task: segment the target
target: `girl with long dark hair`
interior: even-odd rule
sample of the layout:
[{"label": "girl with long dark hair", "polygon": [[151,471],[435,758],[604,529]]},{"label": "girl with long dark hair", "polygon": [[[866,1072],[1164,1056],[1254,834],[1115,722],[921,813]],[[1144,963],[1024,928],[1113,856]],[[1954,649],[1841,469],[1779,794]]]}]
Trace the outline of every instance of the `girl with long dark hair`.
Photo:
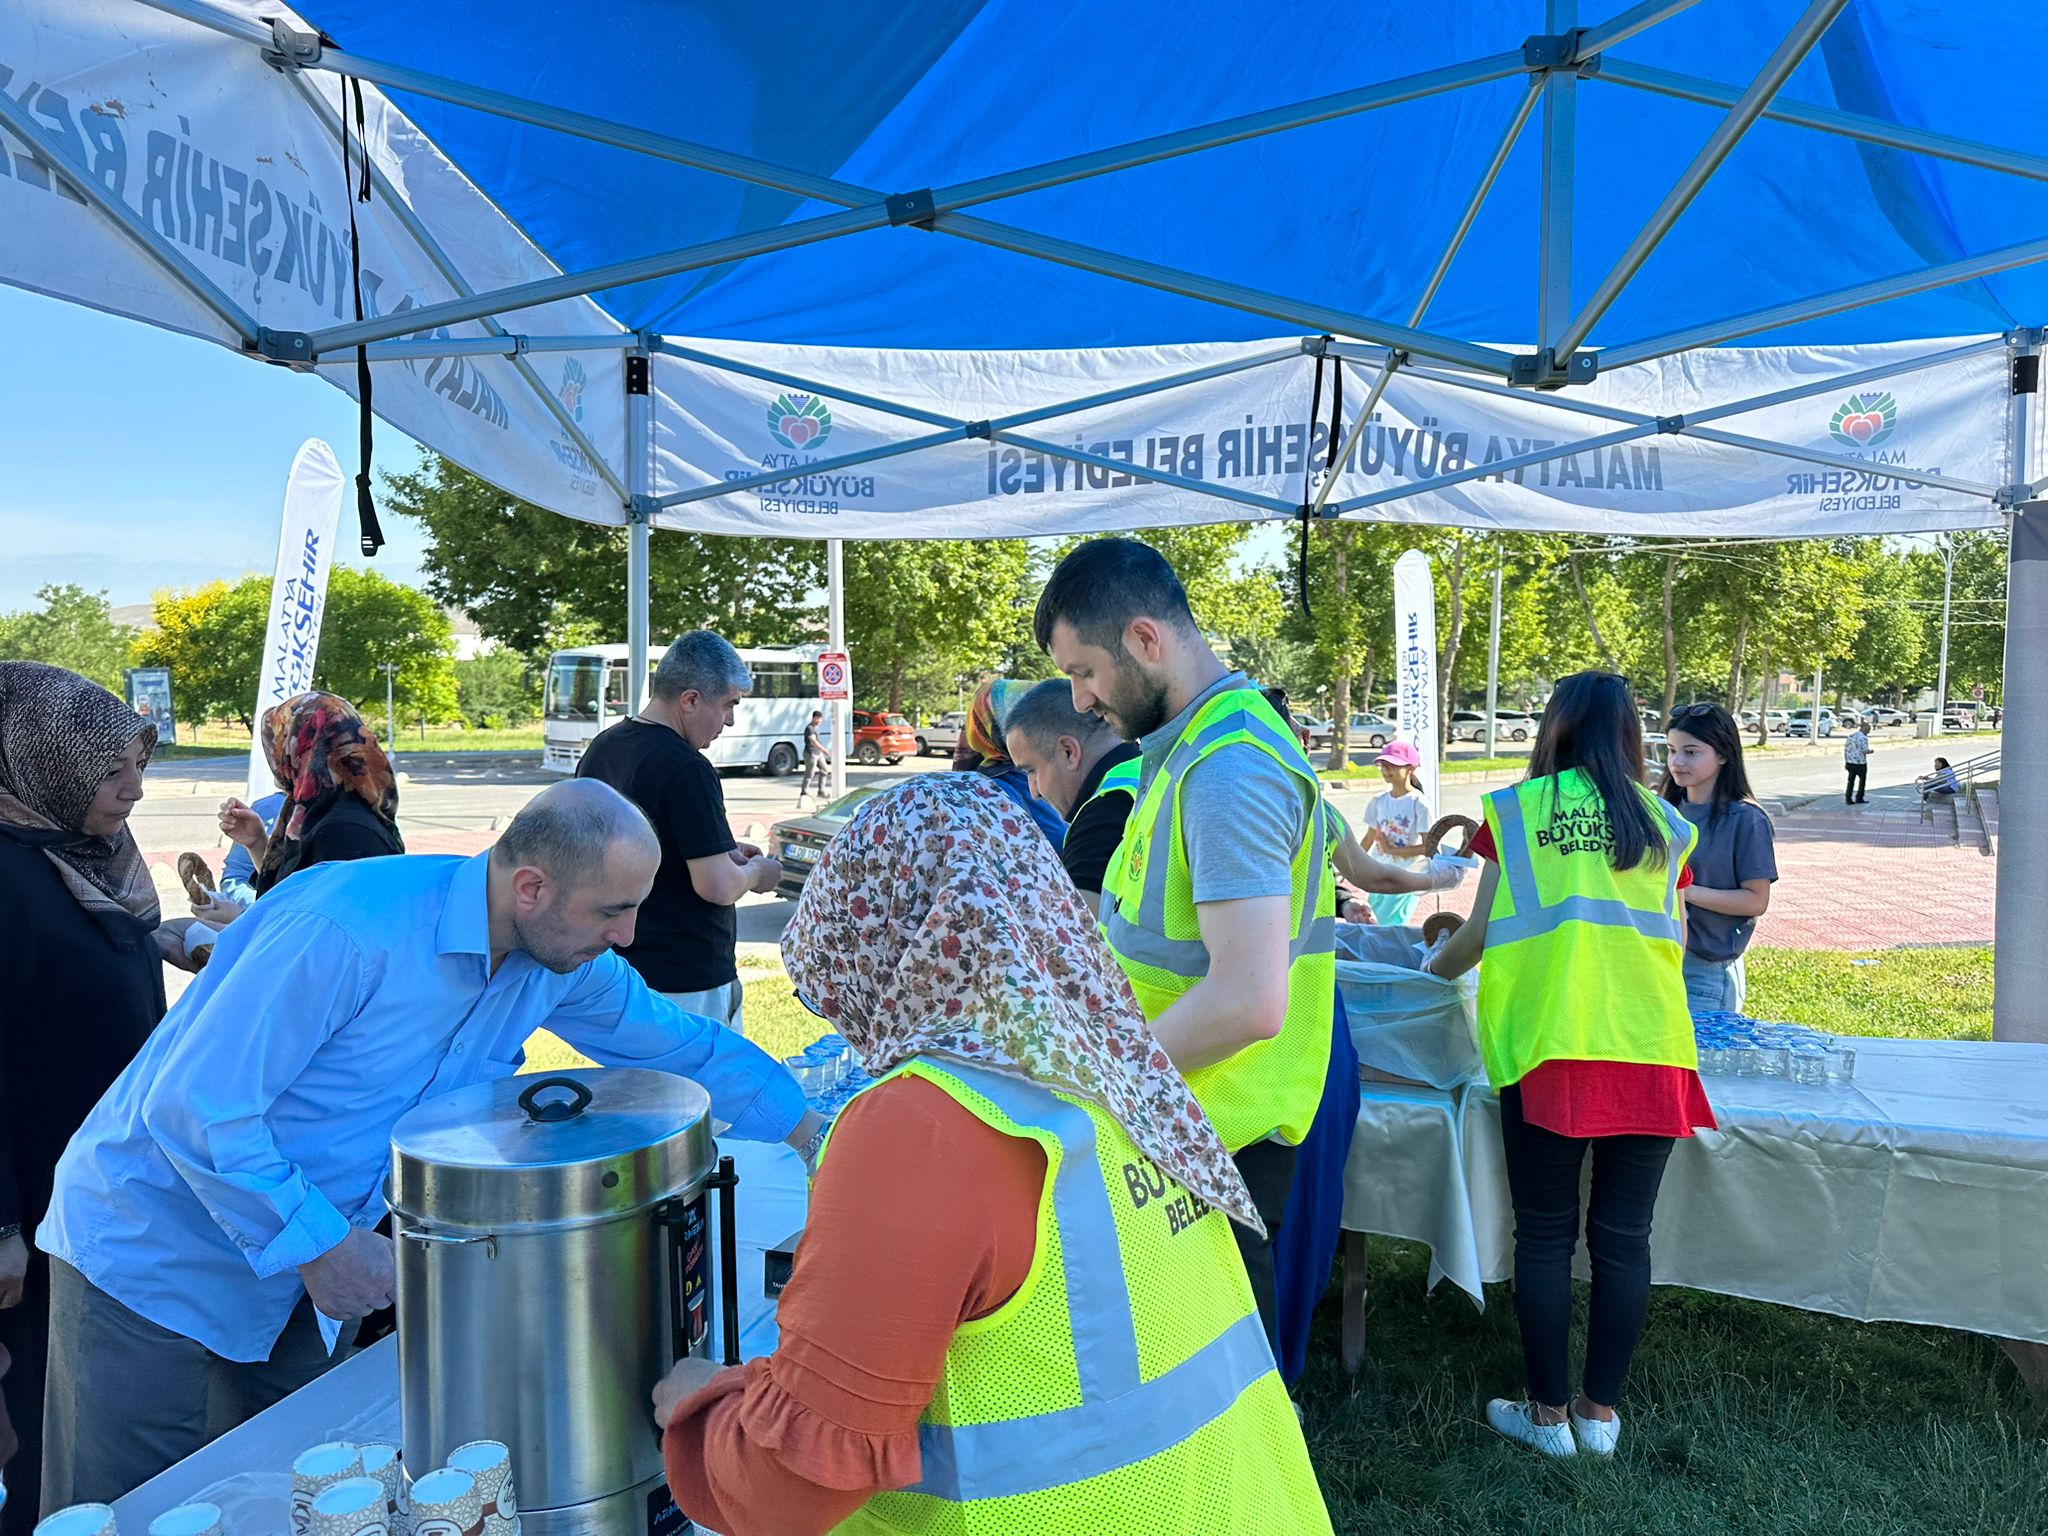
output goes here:
[{"label": "girl with long dark hair", "polygon": [[1687,890],[1687,947],[1684,966],[1688,1003],[1694,1012],[1741,1011],[1746,995],[1745,953],[1758,918],[1768,909],[1772,884],[1777,878],[1770,817],[1755,803],[1746,773],[1739,727],[1728,711],[1715,703],[1679,705],[1666,725],[1670,759],[1658,793],[1698,829],[1698,842],[1689,864],[1695,878]]},{"label": "girl with long dark hair", "polygon": [[[1545,713],[1525,780],[1485,798],[1486,823],[1470,850],[1486,859],[1473,915],[1425,965],[1433,974],[1452,978],[1479,963],[1479,1034],[1489,1078],[1499,1093],[1503,1148],[1515,1222],[1515,1305],[1524,1348],[1527,1398],[1489,1402],[1485,1418],[1499,1434],[1548,1455],[1613,1454],[1621,1427],[1615,1404],[1646,1317],[1650,1280],[1649,1234],[1657,1192],[1674,1141],[1715,1123],[1700,1083],[1683,973],[1687,863],[1696,835],[1690,822],[1644,787],[1641,725],[1629,684],[1613,674],[1586,672],[1561,680]],[[1593,1180],[1585,1225],[1593,1279],[1582,1387],[1570,1392],[1571,1263],[1581,1224],[1581,1169],[1590,1150]]]}]

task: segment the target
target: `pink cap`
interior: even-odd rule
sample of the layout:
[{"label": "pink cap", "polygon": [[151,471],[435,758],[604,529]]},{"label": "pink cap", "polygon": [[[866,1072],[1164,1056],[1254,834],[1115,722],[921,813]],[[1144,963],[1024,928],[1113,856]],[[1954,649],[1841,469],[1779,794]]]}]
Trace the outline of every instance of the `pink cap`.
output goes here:
[{"label": "pink cap", "polygon": [[1420,765],[1419,751],[1412,742],[1397,740],[1388,744],[1377,756],[1376,762],[1416,768]]}]

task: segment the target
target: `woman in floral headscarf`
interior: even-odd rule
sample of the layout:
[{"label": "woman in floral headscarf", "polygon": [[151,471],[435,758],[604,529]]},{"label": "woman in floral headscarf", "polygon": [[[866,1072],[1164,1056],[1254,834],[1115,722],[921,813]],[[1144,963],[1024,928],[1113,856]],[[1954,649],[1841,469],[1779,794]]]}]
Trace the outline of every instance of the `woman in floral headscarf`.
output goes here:
[{"label": "woman in floral headscarf", "polygon": [[309,692],[290,698],[266,712],[260,728],[271,771],[286,798],[260,854],[251,848],[257,864],[253,887],[259,897],[297,870],[320,864],[403,853],[404,847],[396,823],[397,787],[387,757],[368,726],[348,702],[331,693]]},{"label": "woman in floral headscarf", "polygon": [[128,1065],[165,1011],[164,961],[188,967],[182,941],[191,919],[161,920],[156,884],[127,822],[143,793],[143,771],[157,742],[157,728],[104,688],[60,667],[13,661],[0,663],[0,1347],[13,1358],[0,1389],[22,1447],[4,1471],[10,1496],[0,1530],[28,1532],[39,1504],[43,1392],[47,1345],[48,1265],[31,1241],[48,1203],[58,1156],[101,1094]]},{"label": "woman in floral headscarf", "polygon": [[[1313,1535],[1330,1529],[1293,1411],[1274,1367],[1228,1223],[1259,1224],[1248,1190],[1179,1073],[1150,1036],[1127,986],[1051,847],[995,786],[976,774],[919,776],[865,803],[810,874],[782,951],[797,992],[844,1034],[879,1081],[847,1106],[821,1161],[772,1356],[726,1372],[699,1360],[682,1361],[655,1393],[671,1490],[691,1519],[736,1536],[964,1529],[962,1507],[1000,1499],[1009,1527],[1082,1536],[1144,1528],[1205,1536],[1259,1529]],[[1145,1362],[1102,1359],[1077,1341],[1136,1337]],[[1043,1433],[1014,1433],[1043,1415]]]},{"label": "woman in floral headscarf", "polygon": [[1034,687],[1033,683],[990,678],[977,688],[966,716],[952,766],[955,772],[973,771],[986,777],[1031,817],[1056,851],[1062,846],[1066,833],[1066,824],[1055,809],[1032,792],[1028,774],[1009,759],[1002,725],[1012,703]]}]

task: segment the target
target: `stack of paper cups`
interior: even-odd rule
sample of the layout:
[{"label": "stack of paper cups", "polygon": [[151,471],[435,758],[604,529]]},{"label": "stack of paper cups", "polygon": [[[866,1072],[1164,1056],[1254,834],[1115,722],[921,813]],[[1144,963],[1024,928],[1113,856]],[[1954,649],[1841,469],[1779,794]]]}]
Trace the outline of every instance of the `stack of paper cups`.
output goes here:
[{"label": "stack of paper cups", "polygon": [[469,1473],[475,1478],[485,1517],[485,1536],[518,1536],[520,1529],[509,1450],[503,1443],[481,1439],[458,1447],[448,1458],[448,1467]]},{"label": "stack of paper cups", "polygon": [[103,1504],[80,1504],[61,1510],[42,1520],[34,1529],[35,1536],[118,1536],[114,1512],[110,1506]]},{"label": "stack of paper cups", "polygon": [[408,1520],[405,1484],[398,1447],[387,1444],[372,1444],[361,1447],[363,1475],[377,1479],[385,1489],[387,1498],[387,1517],[392,1536],[407,1536]]},{"label": "stack of paper cups", "polygon": [[358,1446],[348,1442],[330,1442],[307,1449],[292,1463],[291,1536],[309,1536],[311,1504],[320,1492],[335,1484],[364,1475]]},{"label": "stack of paper cups", "polygon": [[386,1494],[382,1484],[373,1477],[356,1477],[338,1482],[321,1491],[311,1503],[308,1536],[391,1536],[386,1514]]},{"label": "stack of paper cups", "polygon": [[443,1467],[415,1480],[409,1493],[413,1536],[483,1536],[482,1500],[474,1477],[467,1472]]},{"label": "stack of paper cups", "polygon": [[158,1516],[148,1525],[148,1536],[223,1536],[224,1529],[221,1510],[211,1503],[195,1503],[177,1507]]}]

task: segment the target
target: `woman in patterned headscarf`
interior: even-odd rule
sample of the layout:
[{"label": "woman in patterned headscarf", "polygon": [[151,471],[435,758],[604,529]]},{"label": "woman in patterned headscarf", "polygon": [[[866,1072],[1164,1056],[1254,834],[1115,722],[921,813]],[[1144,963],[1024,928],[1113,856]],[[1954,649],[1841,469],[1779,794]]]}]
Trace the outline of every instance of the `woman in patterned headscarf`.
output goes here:
[{"label": "woman in patterned headscarf", "polygon": [[276,782],[287,798],[257,859],[254,887],[259,897],[295,871],[322,863],[399,854],[405,849],[395,820],[398,798],[395,776],[374,734],[350,703],[331,693],[307,691],[267,710],[261,723],[262,741]]},{"label": "woman in patterned headscarf", "polygon": [[[685,1360],[655,1392],[670,1485],[684,1514],[737,1536],[961,1528],[954,1504],[1002,1496],[1014,1527],[1084,1536],[1142,1528],[1209,1536],[1266,1528],[1309,1536],[1330,1531],[1294,1414],[1273,1365],[1228,1223],[1259,1224],[1248,1190],[1178,1071],[1150,1035],[1126,982],[1052,849],[986,778],[966,773],[917,777],[866,802],[809,875],[782,952],[798,994],[838,1028],[879,1081],[848,1104],[820,1163],[792,1279],[779,1302],[777,1351],[734,1371]],[[1135,1337],[1162,1347],[1124,1378],[1079,1341]],[[1069,1434],[977,1436],[991,1402],[1012,1432],[1031,1414],[1072,1421]],[[1170,1372],[1171,1363],[1235,1353],[1237,1365]],[[1118,1425],[1098,1440],[1081,1421]]]},{"label": "woman in patterned headscarf", "polygon": [[1066,824],[1055,809],[1032,792],[1028,774],[1009,759],[1002,725],[1011,705],[1036,685],[1030,682],[991,678],[982,682],[975,692],[963,726],[952,765],[955,772],[973,771],[985,776],[1032,818],[1055,850],[1061,846],[1066,834]]},{"label": "woman in patterned headscarf", "polygon": [[0,1310],[0,1342],[13,1361],[0,1387],[22,1448],[5,1469],[9,1496],[1,1530],[27,1532],[39,1504],[42,1404],[47,1337],[48,1261],[32,1249],[33,1232],[48,1203],[56,1161],[91,1107],[131,1060],[164,1012],[163,960],[185,965],[182,939],[190,919],[162,923],[153,878],[127,822],[143,793],[142,772],[157,742],[156,728],[104,688],[64,669],[30,662],[0,662]]}]

